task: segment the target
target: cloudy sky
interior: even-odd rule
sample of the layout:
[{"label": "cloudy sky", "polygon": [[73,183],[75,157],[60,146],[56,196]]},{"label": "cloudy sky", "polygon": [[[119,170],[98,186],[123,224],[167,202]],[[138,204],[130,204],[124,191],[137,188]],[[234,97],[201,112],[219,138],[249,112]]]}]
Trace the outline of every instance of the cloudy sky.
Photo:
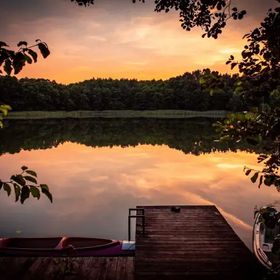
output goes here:
[{"label": "cloudy sky", "polygon": [[153,1],[147,0],[145,4],[140,3],[132,4],[130,0],[97,0],[94,6],[86,8],[77,6],[69,0],[0,0],[1,13],[0,22],[0,41],[4,41],[15,48],[17,41],[24,40],[32,43],[39,38],[48,43],[52,55],[45,60],[41,59],[36,65],[28,65],[18,77],[40,77],[67,83],[98,77],[150,79],[164,79],[198,69],[209,68],[223,72],[230,72],[230,68],[224,64],[230,54],[238,55],[246,41],[242,40],[243,35],[254,28],[264,17],[268,8],[276,4],[275,0],[232,0],[241,9],[246,9],[248,13],[244,20],[230,23],[219,40],[201,38],[202,31],[198,29],[186,33],[180,26],[179,19],[177,12],[167,13],[154,13],[153,8]]}]

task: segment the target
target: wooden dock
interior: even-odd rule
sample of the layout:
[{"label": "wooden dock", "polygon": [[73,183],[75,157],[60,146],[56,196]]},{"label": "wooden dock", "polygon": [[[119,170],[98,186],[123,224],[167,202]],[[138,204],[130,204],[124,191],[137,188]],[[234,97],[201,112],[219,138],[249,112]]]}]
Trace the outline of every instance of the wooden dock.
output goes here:
[{"label": "wooden dock", "polygon": [[139,208],[145,208],[146,234],[142,237],[140,225],[141,223],[139,217],[137,223],[135,267],[135,279],[143,279],[147,280],[154,279],[196,279],[219,280],[217,279],[231,280],[260,279],[261,269],[259,265],[250,251],[234,232],[215,206],[180,206],[180,211],[178,213],[171,211],[171,206],[142,206]]},{"label": "wooden dock", "polygon": [[80,279],[109,280],[165,280],[169,279],[175,280],[179,279],[190,280],[235,280],[262,279],[262,269],[252,254],[231,228],[215,206],[180,206],[180,212],[171,212],[171,206],[143,206],[145,213],[145,223],[146,227],[144,237],[141,233],[142,228],[140,228],[141,220],[137,217],[136,236],[136,252],[135,257],[83,257],[77,258],[73,257],[51,258],[14,258],[0,257],[0,280],[18,279],[22,280]]},{"label": "wooden dock", "polygon": [[17,257],[18,258],[10,257],[3,258],[0,258],[0,279],[3,280],[76,280],[134,280],[134,257],[81,257],[77,258],[67,257],[56,258],[46,257],[33,258]]}]

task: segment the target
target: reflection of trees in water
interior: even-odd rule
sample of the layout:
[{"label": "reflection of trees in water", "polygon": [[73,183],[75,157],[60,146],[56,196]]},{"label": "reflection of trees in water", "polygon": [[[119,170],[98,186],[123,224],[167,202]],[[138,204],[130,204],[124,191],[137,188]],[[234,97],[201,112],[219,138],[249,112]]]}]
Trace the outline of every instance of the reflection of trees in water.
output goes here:
[{"label": "reflection of trees in water", "polygon": [[214,141],[219,138],[212,125],[214,120],[201,119],[134,119],[54,119],[52,120],[16,120],[7,122],[4,129],[0,130],[0,153],[16,153],[21,150],[44,149],[55,147],[59,144],[69,141],[82,144],[93,147],[119,146],[123,147],[134,146],[140,144],[163,145],[167,145],[172,148],[188,153],[194,154],[209,153],[213,151],[233,151],[240,150],[253,151],[253,149],[244,143],[224,143]]}]

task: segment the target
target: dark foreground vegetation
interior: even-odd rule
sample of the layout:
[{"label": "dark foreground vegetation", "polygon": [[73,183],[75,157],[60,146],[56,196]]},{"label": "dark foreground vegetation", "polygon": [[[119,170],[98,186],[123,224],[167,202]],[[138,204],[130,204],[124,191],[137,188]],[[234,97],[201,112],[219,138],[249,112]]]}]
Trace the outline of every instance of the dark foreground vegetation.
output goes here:
[{"label": "dark foreground vegetation", "polygon": [[[143,81],[123,79],[119,80],[107,79],[94,79],[67,85],[59,84],[54,81],[43,79],[17,79],[16,77],[4,76],[0,77],[0,99],[4,104],[8,104],[12,107],[13,111],[42,110],[46,111],[61,110],[71,111],[74,110],[159,110],[163,109],[176,110],[196,110],[200,111],[209,110],[215,110],[242,111],[261,106],[264,102],[271,105],[275,103],[275,99],[280,104],[280,88],[271,92],[271,84],[266,88],[256,87],[252,80],[236,75],[221,74],[215,71],[206,70],[200,71],[199,70],[166,80],[157,80]],[[255,93],[259,91],[259,95]]]}]

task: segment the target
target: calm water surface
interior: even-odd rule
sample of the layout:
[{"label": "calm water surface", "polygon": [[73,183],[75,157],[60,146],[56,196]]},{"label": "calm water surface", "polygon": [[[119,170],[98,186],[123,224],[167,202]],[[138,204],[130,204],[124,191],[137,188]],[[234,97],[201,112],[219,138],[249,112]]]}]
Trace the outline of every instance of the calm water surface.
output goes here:
[{"label": "calm water surface", "polygon": [[5,128],[0,133],[0,178],[3,180],[18,172],[21,166],[25,165],[37,171],[40,182],[48,184],[55,200],[52,204],[44,197],[39,200],[31,198],[23,205],[14,202],[14,197],[8,197],[1,189],[0,196],[0,236],[59,236],[63,235],[101,237],[117,239],[127,239],[127,220],[128,208],[141,205],[182,204],[215,204],[244,242],[250,247],[254,207],[270,203],[279,203],[279,194],[275,188],[257,188],[242,174],[244,165],[257,168],[256,155],[250,147],[242,146],[227,147],[214,141],[216,137],[210,120],[72,120],[60,120],[56,121],[15,121],[7,123]]}]

